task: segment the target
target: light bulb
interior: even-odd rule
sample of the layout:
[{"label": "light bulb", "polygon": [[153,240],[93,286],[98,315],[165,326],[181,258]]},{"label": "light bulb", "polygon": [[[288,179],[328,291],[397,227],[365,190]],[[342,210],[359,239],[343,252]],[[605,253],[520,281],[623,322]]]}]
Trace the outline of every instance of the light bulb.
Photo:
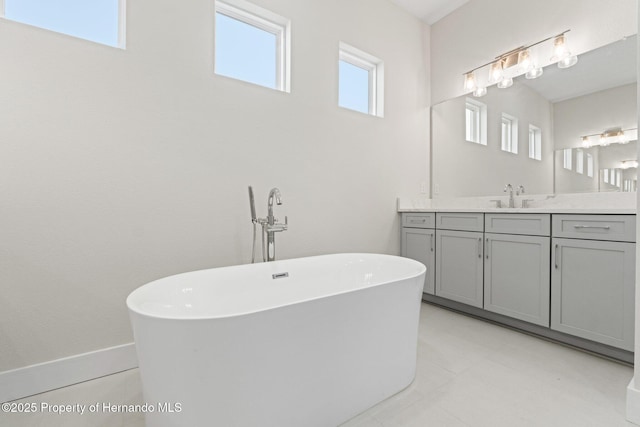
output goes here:
[{"label": "light bulb", "polygon": [[534,79],[540,77],[543,73],[543,69],[540,67],[535,67],[535,64],[534,67],[529,70],[525,75],[526,80],[527,79]]},{"label": "light bulb", "polygon": [[532,66],[532,63],[529,50],[524,50],[518,53],[518,63],[520,67],[521,71],[529,71]]},{"label": "light bulb", "polygon": [[582,143],[583,147],[588,148],[590,147],[589,137],[585,136],[583,136],[582,139]]},{"label": "light bulb", "polygon": [[557,66],[558,64],[558,68],[563,69],[568,68],[574,65],[578,62],[578,58],[576,55],[572,55],[564,58],[559,61],[558,60]]},{"label": "light bulb", "polygon": [[475,97],[481,97],[487,94],[487,88],[485,87],[478,87],[474,90],[473,95]]},{"label": "light bulb", "polygon": [[503,78],[499,83],[498,81],[497,87],[502,89],[507,88],[513,85],[513,79],[510,77],[506,78]]},{"label": "light bulb", "polygon": [[553,62],[558,61],[566,57],[571,55],[567,47],[565,38],[564,34],[558,36],[554,39],[553,56],[549,59]]},{"label": "light bulb", "polygon": [[469,73],[465,74],[465,79],[464,84],[465,90],[469,91],[473,91],[476,87],[475,74],[472,72]]},{"label": "light bulb", "polygon": [[500,82],[504,77],[502,66],[502,62],[501,61],[497,61],[497,62],[492,63],[490,69],[490,81],[494,83],[496,82]]}]

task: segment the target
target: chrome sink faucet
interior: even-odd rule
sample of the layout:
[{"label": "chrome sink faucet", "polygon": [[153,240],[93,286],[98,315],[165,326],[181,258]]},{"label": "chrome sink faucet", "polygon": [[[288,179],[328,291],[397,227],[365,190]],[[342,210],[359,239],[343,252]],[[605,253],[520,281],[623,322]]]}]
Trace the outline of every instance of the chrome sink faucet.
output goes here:
[{"label": "chrome sink faucet", "polygon": [[509,198],[508,207],[510,208],[514,208],[515,206],[514,193],[514,189],[512,185],[511,184],[507,184],[504,189],[504,192],[509,194]]}]

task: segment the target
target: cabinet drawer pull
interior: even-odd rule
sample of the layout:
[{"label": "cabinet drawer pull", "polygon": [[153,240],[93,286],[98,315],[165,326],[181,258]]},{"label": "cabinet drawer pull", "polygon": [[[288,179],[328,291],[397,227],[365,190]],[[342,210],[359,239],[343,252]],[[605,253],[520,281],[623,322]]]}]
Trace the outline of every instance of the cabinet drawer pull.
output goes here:
[{"label": "cabinet drawer pull", "polygon": [[481,258],[482,258],[482,238],[478,238],[478,257]]},{"label": "cabinet drawer pull", "polygon": [[600,229],[609,230],[610,228],[610,226],[594,226],[578,225],[574,225],[574,228],[577,229]]},{"label": "cabinet drawer pull", "polygon": [[426,222],[426,218],[422,218],[420,219],[412,219],[408,222],[413,223],[424,223]]}]

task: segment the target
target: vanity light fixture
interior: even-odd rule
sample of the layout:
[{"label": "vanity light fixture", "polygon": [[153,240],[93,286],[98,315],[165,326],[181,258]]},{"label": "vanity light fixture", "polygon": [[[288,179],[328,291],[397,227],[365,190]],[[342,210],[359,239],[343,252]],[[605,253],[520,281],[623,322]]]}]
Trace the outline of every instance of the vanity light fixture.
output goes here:
[{"label": "vanity light fixture", "polygon": [[[540,52],[536,53],[535,47],[549,41],[553,41],[553,55],[550,60],[556,63],[559,68],[567,68],[576,64],[578,59],[576,55],[572,55],[567,46],[566,34],[571,30],[567,30],[561,33],[528,45],[519,47],[498,56],[492,61],[464,73],[465,82],[464,87],[466,92],[473,92],[473,96],[483,96],[486,92],[486,87],[495,84],[500,88],[507,88],[512,85],[514,77],[524,74],[526,79],[534,79],[539,77],[544,73],[539,60],[541,56]],[[475,73],[479,70],[489,66],[488,79],[478,81],[477,75],[484,76],[488,73]]]},{"label": "vanity light fixture", "polygon": [[631,128],[623,130],[622,128],[618,127],[614,128],[610,128],[599,134],[585,135],[581,137],[583,147],[589,148],[595,146],[608,146],[612,144],[626,144],[633,140],[637,140],[637,134],[638,128]]}]

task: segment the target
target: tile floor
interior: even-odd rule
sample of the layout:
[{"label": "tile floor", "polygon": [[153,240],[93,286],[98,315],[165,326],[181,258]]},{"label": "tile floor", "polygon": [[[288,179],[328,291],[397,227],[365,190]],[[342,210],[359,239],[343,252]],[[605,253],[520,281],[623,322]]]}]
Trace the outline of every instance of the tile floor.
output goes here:
[{"label": "tile floor", "polygon": [[[634,426],[624,418],[626,387],[633,374],[632,368],[427,304],[423,304],[420,323],[417,378],[408,388],[346,423],[342,427],[553,427],[607,427]],[[20,402],[59,404],[88,404],[108,402],[115,405],[142,403],[139,372],[135,369],[24,399]],[[144,427],[143,415],[138,413],[110,413],[101,411],[96,413],[58,415],[53,413],[15,414],[0,413],[0,426],[25,427],[29,426],[70,427]]]}]

